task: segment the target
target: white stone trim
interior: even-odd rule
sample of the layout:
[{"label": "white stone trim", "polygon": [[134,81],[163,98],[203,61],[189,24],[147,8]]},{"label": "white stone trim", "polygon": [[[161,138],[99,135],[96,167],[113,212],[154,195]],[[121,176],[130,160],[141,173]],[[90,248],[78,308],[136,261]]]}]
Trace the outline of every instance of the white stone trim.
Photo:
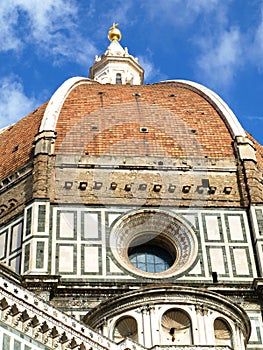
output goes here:
[{"label": "white stone trim", "polygon": [[226,103],[222,99],[222,98],[213,91],[206,87],[198,83],[186,80],[167,80],[159,83],[174,83],[180,86],[188,88],[198,93],[203,96],[204,95],[207,100],[217,109],[228,128],[233,138],[240,136],[246,137],[246,133],[238,120],[236,116]]},{"label": "white stone trim", "polygon": [[14,125],[15,124],[12,124],[8,125],[0,129],[0,134],[7,130],[8,128]]},{"label": "white stone trim", "polygon": [[[246,133],[235,115],[226,103],[215,92],[204,86],[198,83],[186,80],[166,80],[158,83],[173,83],[183,87],[188,88],[194,91],[203,96],[217,109],[228,128],[230,132],[232,137],[235,138],[239,136],[246,137]],[[72,77],[65,81],[56,91],[52,96],[46,108],[40,127],[39,132],[48,131],[55,131],[56,125],[60,111],[66,98],[72,90],[72,89],[81,84],[91,84],[96,82],[88,78],[82,77]]]},{"label": "white stone trim", "polygon": [[[85,349],[108,350],[106,349],[117,350],[121,348],[109,339],[96,332],[88,326],[67,315],[51,305],[46,303],[44,299],[29,291],[21,287],[18,283],[18,274],[11,282],[11,276],[7,278],[0,275],[0,299],[5,298],[7,305],[4,313],[1,309],[0,316],[0,321],[6,325],[13,328],[20,333],[24,333],[26,337],[34,339],[38,345],[32,346],[34,350],[40,349],[40,345],[45,345],[45,348],[62,350],[66,348],[69,349],[71,341],[74,339],[79,346],[73,347],[77,350],[82,342]],[[46,331],[45,336],[39,330],[40,325],[45,322],[50,331],[55,326],[59,335],[53,338]],[[27,310],[29,318],[25,323],[28,330],[21,330],[21,322],[17,321],[24,310]],[[9,313],[10,308],[15,304],[20,313],[14,316]],[[31,326],[30,322],[35,315],[39,322],[39,326],[35,327]],[[63,333],[67,336],[64,347],[60,346],[59,340]],[[56,279],[51,277],[49,281],[56,283]],[[3,332],[0,326],[0,334]],[[20,338],[22,344],[25,342]],[[13,336],[17,335],[13,333]]]},{"label": "white stone trim", "polygon": [[46,108],[40,127],[39,132],[48,131],[55,131],[58,118],[62,107],[65,100],[69,94],[72,90],[74,88],[79,85],[84,84],[92,84],[93,82],[91,79],[83,77],[72,77],[65,81],[55,92],[52,96]]}]

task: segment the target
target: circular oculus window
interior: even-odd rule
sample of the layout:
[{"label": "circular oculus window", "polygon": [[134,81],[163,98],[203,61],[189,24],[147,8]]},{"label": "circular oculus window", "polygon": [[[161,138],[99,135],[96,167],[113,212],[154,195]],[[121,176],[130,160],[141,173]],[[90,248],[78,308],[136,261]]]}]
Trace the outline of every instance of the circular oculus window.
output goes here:
[{"label": "circular oculus window", "polygon": [[110,245],[114,256],[119,263],[128,270],[133,273],[140,276],[154,278],[161,278],[181,275],[193,265],[197,259],[198,245],[196,237],[194,232],[190,225],[182,219],[173,214],[157,210],[145,210],[141,210],[123,215],[113,226],[110,235]]}]

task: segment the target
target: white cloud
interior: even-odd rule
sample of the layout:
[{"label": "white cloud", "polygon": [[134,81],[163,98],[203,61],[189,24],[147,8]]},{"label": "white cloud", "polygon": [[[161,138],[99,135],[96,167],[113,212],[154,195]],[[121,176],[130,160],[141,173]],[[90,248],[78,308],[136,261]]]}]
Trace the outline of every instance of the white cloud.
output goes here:
[{"label": "white cloud", "polygon": [[57,0],[56,1],[48,0],[43,1],[41,0],[13,0],[16,7],[23,12],[28,21],[27,26],[32,37],[39,42],[46,43],[50,43],[51,39],[56,40],[54,41],[61,40],[59,37],[69,34],[75,26],[74,22],[77,18],[77,8],[73,1]]},{"label": "white cloud", "polygon": [[262,54],[263,56],[263,20],[258,27],[256,31],[256,37],[255,35],[256,40],[255,41],[255,45],[257,49],[261,56]]},{"label": "white cloud", "polygon": [[219,0],[188,0],[187,2],[186,0],[187,8],[190,9],[196,13],[199,13],[205,11],[205,12],[209,12],[214,9],[219,7],[217,6],[222,2]]},{"label": "white cloud", "polygon": [[17,22],[18,18],[18,13],[17,8],[13,8],[12,1],[4,1],[0,3],[0,43],[1,41],[0,50],[3,51],[14,50],[18,50],[21,46],[21,42],[20,38],[16,35],[15,30],[14,28]]},{"label": "white cloud", "polygon": [[223,9],[222,1],[218,0],[156,0],[143,3],[142,7],[146,9],[148,14],[151,19],[158,19],[158,23],[161,22],[166,22],[168,21],[176,26],[185,26],[195,21],[197,16],[202,15],[212,12],[216,18],[221,12],[222,7]]},{"label": "white cloud", "polygon": [[5,51],[23,49],[28,44],[34,45],[41,56],[53,57],[56,63],[63,59],[74,61],[81,64],[86,64],[89,59],[93,58],[96,52],[94,44],[87,38],[83,38],[79,32],[76,24],[78,17],[78,4],[76,0],[25,0],[10,0],[0,2],[0,37],[1,43],[0,50]]},{"label": "white cloud", "polygon": [[257,115],[259,116],[249,116],[245,117],[249,120],[254,121],[256,121],[254,120],[262,122],[263,120],[263,115],[261,116]]},{"label": "white cloud", "polygon": [[181,35],[184,36],[192,47],[191,59],[197,78],[206,84],[212,85],[214,87],[221,87],[226,86],[232,82],[237,71],[245,60],[241,54],[242,49],[241,44],[245,39],[238,27],[231,27],[229,13],[231,4],[234,0],[230,0],[223,2],[220,0],[155,0],[153,3],[146,2],[142,5],[144,9],[149,11],[149,17],[152,21],[156,21],[156,25],[159,29],[166,23],[169,27],[174,26],[175,30],[173,34],[175,39]]},{"label": "white cloud", "polygon": [[146,82],[146,83],[153,80],[154,78],[157,82],[159,80],[163,80],[166,78],[162,75],[161,74],[159,69],[155,67],[153,62],[149,60],[148,56],[139,56],[138,59],[139,64],[143,67],[144,71],[144,82]]},{"label": "white cloud", "polygon": [[217,37],[212,37],[209,41],[204,38],[203,40],[199,42],[202,49],[202,52],[197,61],[199,69],[199,75],[206,79],[213,85],[222,85],[226,86],[232,83],[236,70],[242,62],[240,59],[242,51],[242,37],[238,28],[231,28],[229,31],[225,30],[218,34]]},{"label": "white cloud", "polygon": [[1,78],[0,87],[0,129],[15,122],[20,118],[25,115],[32,111],[40,103],[33,97],[27,97],[24,91],[23,86],[17,77],[13,76]]},{"label": "white cloud", "polygon": [[240,27],[229,27],[230,17],[227,6],[220,6],[222,15],[217,17],[217,21],[214,23],[214,27],[211,26],[212,21],[210,17],[210,30],[204,33],[202,39],[198,38],[196,43],[201,53],[198,59],[198,65],[199,71],[197,72],[198,76],[207,79],[209,83],[220,88],[233,83],[235,76],[240,73],[242,68],[253,67],[257,67],[261,74],[263,70],[263,0],[251,5],[251,8],[255,14],[248,27],[243,23],[239,19],[240,23]]},{"label": "white cloud", "polygon": [[146,57],[140,56],[139,55],[138,60],[139,64],[144,68],[144,79],[145,81],[149,80],[154,77],[155,73],[155,68],[152,62],[149,61]]},{"label": "white cloud", "polygon": [[[120,0],[112,2],[110,9],[106,12],[105,12],[103,17],[106,22],[109,25],[114,22],[120,23],[122,27],[126,24],[129,23],[129,24],[133,21],[132,17],[134,17],[134,10],[136,11],[134,7],[134,3],[130,0],[122,1],[123,0]],[[133,16],[129,14],[129,10],[133,10]]]},{"label": "white cloud", "polygon": [[262,70],[263,68],[263,3],[262,1],[261,9],[261,13],[259,23],[255,30],[254,35],[254,39],[248,47],[248,50],[250,54],[249,57],[252,61],[258,68]]}]

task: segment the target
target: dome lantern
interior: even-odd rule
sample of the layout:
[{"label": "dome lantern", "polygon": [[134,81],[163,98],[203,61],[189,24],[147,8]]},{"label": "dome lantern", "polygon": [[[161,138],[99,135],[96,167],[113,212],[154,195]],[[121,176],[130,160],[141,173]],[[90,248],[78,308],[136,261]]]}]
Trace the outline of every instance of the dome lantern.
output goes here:
[{"label": "dome lantern", "polygon": [[144,72],[143,68],[139,64],[137,58],[136,58],[129,54],[127,48],[123,48],[119,42],[122,36],[121,31],[116,27],[120,24],[114,23],[111,27],[108,32],[108,39],[110,40],[110,44],[107,49],[105,53],[100,56],[96,56],[95,61],[93,65],[90,69],[90,78],[103,84],[140,85],[143,83]]}]

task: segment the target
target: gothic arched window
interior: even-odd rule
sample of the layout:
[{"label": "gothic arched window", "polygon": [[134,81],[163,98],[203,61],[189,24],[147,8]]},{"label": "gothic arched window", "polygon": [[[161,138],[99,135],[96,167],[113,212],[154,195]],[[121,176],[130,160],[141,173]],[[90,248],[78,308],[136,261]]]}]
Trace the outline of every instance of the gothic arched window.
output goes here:
[{"label": "gothic arched window", "polygon": [[230,327],[226,321],[222,319],[219,318],[214,321],[214,327],[215,341],[215,345],[222,346],[224,345],[232,347],[233,346],[232,333]]},{"label": "gothic arched window", "polygon": [[191,320],[188,314],[184,311],[180,309],[171,309],[166,311],[162,317],[163,338],[166,344],[183,345],[191,345],[193,344]]}]

